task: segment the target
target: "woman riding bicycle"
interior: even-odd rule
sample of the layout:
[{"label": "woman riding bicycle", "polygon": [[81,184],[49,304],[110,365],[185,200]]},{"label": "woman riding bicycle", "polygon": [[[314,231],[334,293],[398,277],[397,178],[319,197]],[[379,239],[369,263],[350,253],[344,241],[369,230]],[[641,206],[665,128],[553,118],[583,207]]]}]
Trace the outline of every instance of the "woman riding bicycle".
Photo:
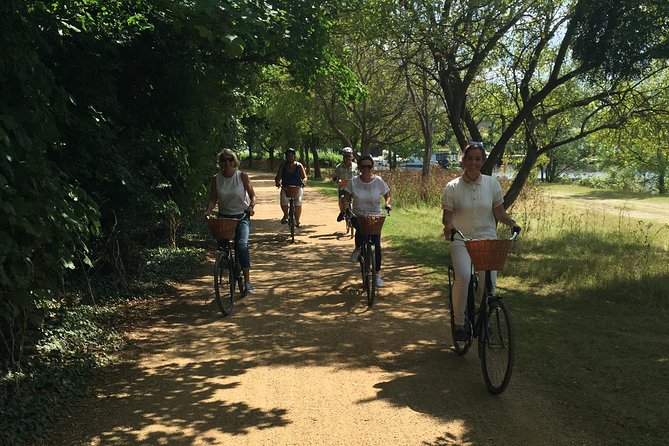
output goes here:
[{"label": "woman riding bicycle", "polygon": [[252,294],[254,290],[249,278],[250,266],[250,257],[248,247],[248,242],[251,224],[250,218],[254,213],[254,207],[256,203],[256,196],[248,175],[238,170],[239,160],[235,152],[229,149],[225,149],[217,154],[217,164],[219,171],[212,179],[210,189],[209,200],[204,213],[206,218],[218,203],[218,217],[233,218],[239,219],[236,227],[234,243],[246,283],[246,294]]},{"label": "woman riding bicycle", "polygon": [[281,220],[281,224],[286,224],[288,219],[289,200],[285,193],[283,187],[292,186],[299,186],[297,197],[295,199],[295,226],[300,227],[300,219],[302,211],[302,202],[303,188],[306,184],[307,178],[306,172],[304,166],[300,163],[296,161],[296,153],[294,148],[288,148],[285,153],[285,160],[278,169],[275,179],[275,183],[276,187],[282,187],[280,194],[280,205],[283,212],[283,216]]},{"label": "woman riding bicycle", "polygon": [[[344,206],[348,207],[349,200],[353,197],[353,212],[357,215],[381,215],[380,201],[380,197],[384,197],[386,210],[390,210],[390,189],[380,176],[372,174],[372,170],[374,163],[371,155],[362,155],[358,161],[358,167],[361,175],[353,177],[346,186],[344,197],[339,200],[344,202]],[[375,245],[376,256],[375,275],[375,283],[377,288],[383,286],[383,281],[380,275],[382,254],[381,252],[380,235],[371,235],[372,240]],[[356,230],[355,239],[355,248],[350,257],[351,261],[356,262],[361,252],[361,247],[364,242],[364,238],[359,232],[359,226],[356,216],[350,220]]]},{"label": "woman riding bicycle", "polygon": [[[486,157],[482,143],[471,142],[465,147],[462,162],[464,170],[463,175],[449,182],[445,188],[442,199],[444,234],[449,244],[450,254],[455,273],[453,289],[453,305],[456,340],[466,340],[470,334],[465,331],[465,306],[471,272],[471,260],[463,240],[451,240],[451,230],[456,227],[467,239],[497,239],[496,222],[499,221],[512,227],[516,226],[516,222],[508,215],[503,205],[503,192],[498,180],[480,172]],[[491,276],[494,293],[496,273],[492,270]],[[482,282],[483,276],[479,276]]]}]

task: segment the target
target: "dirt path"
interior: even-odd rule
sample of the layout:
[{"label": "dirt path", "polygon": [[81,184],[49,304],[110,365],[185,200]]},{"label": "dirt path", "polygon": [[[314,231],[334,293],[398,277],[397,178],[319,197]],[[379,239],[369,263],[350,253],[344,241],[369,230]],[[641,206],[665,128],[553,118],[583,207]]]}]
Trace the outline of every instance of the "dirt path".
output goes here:
[{"label": "dirt path", "polygon": [[178,286],[170,296],[145,304],[139,309],[147,312],[147,324],[130,332],[131,346],[120,361],[100,379],[94,396],[77,401],[75,415],[60,426],[55,444],[90,445],[414,445],[494,444],[499,445],[590,444],[556,415],[555,402],[544,400],[519,363],[507,393],[495,398],[486,392],[475,351],[462,358],[455,355],[450,347],[448,316],[441,291],[429,287],[423,275],[388,246],[384,250],[384,286],[373,308],[368,309],[361,294],[355,265],[347,261],[353,242],[340,236],[344,224],[335,222],[336,203],[307,188],[302,223],[295,245],[286,244],[286,227],[279,224],[278,194],[267,174],[252,177],[259,199],[252,230],[252,277],[257,293],[240,301],[231,317],[222,318],[213,302],[205,303],[211,296],[211,264],[203,265],[189,281]]}]

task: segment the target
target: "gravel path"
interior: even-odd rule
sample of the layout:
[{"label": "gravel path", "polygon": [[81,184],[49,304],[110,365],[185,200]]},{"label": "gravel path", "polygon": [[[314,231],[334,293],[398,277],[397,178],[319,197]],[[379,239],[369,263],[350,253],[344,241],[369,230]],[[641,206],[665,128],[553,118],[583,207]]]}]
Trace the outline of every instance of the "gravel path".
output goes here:
[{"label": "gravel path", "polygon": [[130,348],[123,352],[122,360],[104,372],[91,396],[75,401],[74,415],[57,428],[55,444],[90,445],[485,445],[591,444],[557,416],[556,403],[543,398],[539,386],[523,373],[523,364],[517,364],[510,386],[504,394],[495,398],[486,392],[475,348],[464,359],[455,355],[450,346],[448,316],[442,290],[430,288],[423,274],[388,246],[384,250],[384,277],[386,284],[372,309],[368,309],[361,291],[356,266],[348,261],[353,241],[341,235],[345,225],[336,222],[337,203],[307,188],[302,223],[294,245],[287,243],[287,228],[279,224],[278,194],[269,175],[252,175],[259,201],[252,229],[252,279],[257,292],[240,301],[231,316],[223,319],[211,299],[211,260],[167,296],[137,305],[136,311],[144,312],[144,323],[129,332]]}]

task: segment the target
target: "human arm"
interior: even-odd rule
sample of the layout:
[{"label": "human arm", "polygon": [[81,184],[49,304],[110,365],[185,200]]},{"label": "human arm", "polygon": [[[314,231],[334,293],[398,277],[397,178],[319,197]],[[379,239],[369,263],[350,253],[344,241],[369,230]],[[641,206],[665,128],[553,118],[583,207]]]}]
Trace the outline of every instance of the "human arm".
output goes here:
[{"label": "human arm", "polygon": [[493,207],[493,213],[497,221],[507,225],[512,228],[517,225],[515,221],[507,213],[502,202],[496,206]]},{"label": "human arm", "polygon": [[282,173],[284,165],[283,162],[279,167],[277,173],[275,177],[275,186],[277,187],[281,187]]},{"label": "human arm", "polygon": [[212,179],[210,186],[209,198],[204,212],[204,216],[207,217],[211,212],[216,205],[217,200],[216,181],[215,175]]},{"label": "human arm", "polygon": [[256,195],[255,193],[249,177],[246,173],[242,172],[241,175],[242,182],[250,200],[248,211],[250,216],[254,216],[254,209],[256,202]]},{"label": "human arm", "polygon": [[389,191],[384,194],[385,204],[386,211],[387,209],[389,212],[392,208],[391,203],[391,198],[390,191]]},{"label": "human arm", "polygon": [[302,182],[303,186],[306,186],[307,180],[307,176],[306,171],[303,165],[301,163],[300,165],[300,175]]},{"label": "human arm", "polygon": [[442,221],[444,228],[444,235],[447,241],[450,241],[451,237],[450,235],[453,229],[453,225],[452,221],[453,217],[453,210],[443,209]]}]

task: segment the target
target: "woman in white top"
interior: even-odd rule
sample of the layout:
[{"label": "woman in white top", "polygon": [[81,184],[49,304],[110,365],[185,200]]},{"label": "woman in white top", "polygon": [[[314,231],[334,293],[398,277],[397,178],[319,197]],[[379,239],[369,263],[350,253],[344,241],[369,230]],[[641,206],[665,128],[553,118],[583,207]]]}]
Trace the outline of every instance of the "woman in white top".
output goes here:
[{"label": "woman in white top", "polygon": [[[362,155],[358,161],[358,168],[361,174],[352,178],[344,189],[344,195],[340,200],[344,202],[344,206],[348,206],[349,199],[353,198],[353,212],[357,215],[369,214],[374,215],[381,215],[380,200],[382,196],[385,200],[385,205],[386,209],[390,210],[390,189],[380,176],[372,174],[372,170],[374,162],[370,155]],[[377,288],[384,285],[380,275],[382,252],[381,254],[380,235],[373,235],[371,240],[375,243],[376,257],[376,271],[375,280]],[[350,257],[351,261],[355,262],[359,257],[362,245],[364,241],[363,236],[358,233],[359,226],[356,218],[352,218],[351,223],[356,230],[355,239],[355,248]]]},{"label": "woman in white top", "polygon": [[246,283],[246,294],[252,294],[254,290],[249,278],[250,264],[250,257],[248,247],[248,242],[250,231],[250,216],[254,215],[254,207],[256,203],[256,196],[248,175],[238,170],[239,160],[235,152],[229,149],[225,149],[217,154],[217,165],[220,171],[212,178],[208,203],[204,213],[207,217],[216,205],[218,205],[218,217],[235,218],[239,219],[235,234],[235,250],[239,259]]},{"label": "woman in white top", "polygon": [[[486,158],[486,154],[481,144],[472,142],[465,147],[462,160],[464,171],[463,175],[449,182],[443,192],[442,201],[444,234],[449,244],[450,254],[455,273],[455,279],[452,293],[455,328],[455,336],[457,340],[466,340],[470,334],[465,331],[465,310],[468,288],[471,272],[471,259],[462,240],[452,240],[450,235],[453,228],[460,230],[467,239],[497,239],[496,224],[499,221],[512,227],[516,226],[516,222],[506,213],[503,204],[503,192],[497,179],[487,175],[483,175],[480,171]],[[496,276],[494,270],[491,274],[494,291]],[[479,279],[483,284],[484,277],[480,275]]]}]

